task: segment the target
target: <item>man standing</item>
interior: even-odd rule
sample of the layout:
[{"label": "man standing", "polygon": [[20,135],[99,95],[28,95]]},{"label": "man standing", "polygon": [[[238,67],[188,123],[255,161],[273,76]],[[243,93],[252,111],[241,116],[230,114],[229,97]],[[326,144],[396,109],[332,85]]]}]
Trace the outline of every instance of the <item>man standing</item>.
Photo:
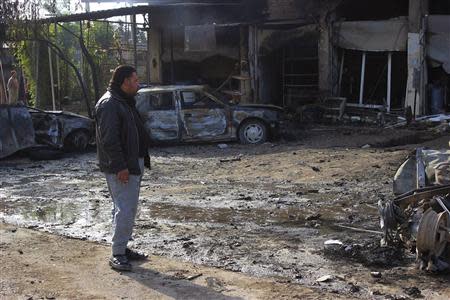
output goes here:
[{"label": "man standing", "polygon": [[112,255],[108,262],[113,269],[127,271],[131,270],[130,257],[137,255],[126,247],[132,234],[138,203],[141,181],[144,169],[144,158],[148,156],[149,137],[135,107],[135,96],[139,87],[138,78],[135,68],[123,65],[116,68],[112,76],[108,90],[101,98],[96,105],[95,110],[97,151],[100,169],[105,175],[109,191],[114,204],[113,211]]},{"label": "man standing", "polygon": [[7,85],[9,104],[17,104],[19,92],[19,83],[17,79],[17,75],[15,70],[12,70],[11,72],[11,76],[8,81]]}]

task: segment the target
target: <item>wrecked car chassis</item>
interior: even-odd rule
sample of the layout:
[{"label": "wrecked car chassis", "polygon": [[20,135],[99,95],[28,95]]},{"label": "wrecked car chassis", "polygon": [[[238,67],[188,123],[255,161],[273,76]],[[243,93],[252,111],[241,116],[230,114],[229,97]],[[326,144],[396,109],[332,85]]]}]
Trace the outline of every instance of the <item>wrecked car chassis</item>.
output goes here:
[{"label": "wrecked car chassis", "polygon": [[450,265],[450,185],[442,185],[418,189],[404,194],[385,204],[379,202],[380,214],[381,218],[380,223],[382,229],[384,233],[383,243],[389,245],[397,244],[399,243],[411,250],[416,252],[416,257],[420,269],[434,272],[449,271]]},{"label": "wrecked car chassis", "polygon": [[93,139],[94,133],[93,121],[86,117],[68,112],[60,111],[46,111],[35,108],[27,107],[31,116],[36,137],[37,143],[47,145],[56,149],[63,149],[66,151],[83,151]]},{"label": "wrecked car chassis", "polygon": [[27,150],[28,154],[40,160],[44,156],[52,156],[61,150],[68,151],[81,151],[85,149],[92,140],[94,133],[93,121],[86,117],[68,112],[56,111],[46,111],[35,108],[18,105],[0,105],[0,158],[6,157],[20,150]]},{"label": "wrecked car chassis", "polygon": [[26,107],[6,105],[0,105],[0,159],[10,155],[20,150],[35,146],[35,134],[30,115]]},{"label": "wrecked car chassis", "polygon": [[284,116],[283,108],[277,106],[248,104],[242,105],[227,103],[221,95],[212,91],[206,86],[192,86],[176,85],[174,86],[155,86],[141,89],[136,97],[136,106],[141,116],[153,142],[158,143],[203,142],[231,141],[237,140],[245,144],[262,144],[270,137],[277,137],[282,131]]}]

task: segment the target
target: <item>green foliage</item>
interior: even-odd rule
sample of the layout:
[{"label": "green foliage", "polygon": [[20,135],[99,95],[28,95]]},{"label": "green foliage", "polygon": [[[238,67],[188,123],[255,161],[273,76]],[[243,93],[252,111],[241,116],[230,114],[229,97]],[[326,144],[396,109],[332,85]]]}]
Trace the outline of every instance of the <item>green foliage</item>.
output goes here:
[{"label": "green foliage", "polygon": [[0,23],[8,19],[12,19],[16,18],[19,14],[19,1],[2,0],[1,2],[0,0]]},{"label": "green foliage", "polygon": [[90,22],[90,27],[85,27],[85,31],[84,35],[87,39],[86,43],[88,48],[94,59],[95,63],[99,66],[98,71],[100,89],[104,90],[106,87],[110,78],[110,68],[117,64],[114,54],[113,48],[117,47],[118,42],[117,26],[113,26],[105,22],[95,22]]},{"label": "green foliage", "polygon": [[[31,96],[31,100],[36,106],[44,108],[49,108],[51,103],[50,76],[49,69],[48,49],[46,44],[39,42],[23,41],[16,44],[15,51],[14,53],[27,79]],[[37,60],[39,65],[36,70],[36,64]],[[37,88],[38,84],[40,88]]]},{"label": "green foliage", "polygon": [[31,97],[34,104],[36,97],[36,82],[31,78],[35,78],[34,70],[33,65],[33,56],[31,52],[32,50],[31,43],[27,41],[23,41],[16,44],[15,54],[16,58],[21,66],[26,78],[29,78],[28,81]]},{"label": "green foliage", "polygon": [[[48,107],[51,103],[50,75],[48,51],[46,42],[34,43],[31,40],[46,40],[50,41],[60,48],[66,57],[82,72],[85,83],[88,88],[89,97],[92,101],[94,95],[91,70],[87,64],[85,59],[81,59],[82,52],[79,43],[80,27],[79,23],[66,23],[56,26],[54,24],[25,29],[15,26],[10,32],[11,36],[20,37],[26,41],[15,42],[15,54],[29,82],[33,99],[38,99],[37,103],[42,107]],[[104,22],[90,22],[89,26],[83,24],[83,36],[85,44],[95,63],[97,72],[100,91],[101,94],[106,87],[110,76],[110,67],[116,65],[113,48],[117,43],[117,28]],[[52,53],[53,63],[54,81],[57,85],[57,64],[55,60],[59,60],[59,66],[60,82],[58,100],[60,101],[65,97],[83,102],[83,94],[77,78],[72,68],[68,67],[67,63],[59,59],[56,54]],[[36,74],[36,59],[39,60],[39,74]],[[39,56],[35,57],[36,51],[37,43],[39,47]],[[39,77],[39,82],[35,81]]]}]

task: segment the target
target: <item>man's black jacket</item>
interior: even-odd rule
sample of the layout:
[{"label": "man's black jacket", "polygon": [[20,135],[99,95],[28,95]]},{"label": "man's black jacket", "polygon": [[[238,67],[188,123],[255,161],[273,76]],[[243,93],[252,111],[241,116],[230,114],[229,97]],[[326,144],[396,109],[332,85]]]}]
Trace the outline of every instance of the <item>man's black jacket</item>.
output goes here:
[{"label": "man's black jacket", "polygon": [[[130,105],[130,101],[126,99],[116,92],[110,89],[101,98],[97,103],[95,107],[96,133],[97,153],[101,172],[116,174],[121,170],[128,169],[130,174],[137,175],[141,174],[138,160],[139,156],[139,138],[146,140],[144,144],[148,144],[149,139],[148,135],[139,137],[139,132],[137,124],[143,126],[142,122],[135,108],[134,103]],[[145,152],[148,157],[148,152],[146,148]]]}]

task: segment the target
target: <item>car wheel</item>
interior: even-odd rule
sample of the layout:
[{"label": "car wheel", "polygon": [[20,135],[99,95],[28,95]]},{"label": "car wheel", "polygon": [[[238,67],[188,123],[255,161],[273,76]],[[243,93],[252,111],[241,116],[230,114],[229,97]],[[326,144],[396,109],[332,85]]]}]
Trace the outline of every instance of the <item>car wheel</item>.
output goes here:
[{"label": "car wheel", "polygon": [[259,144],[264,143],[267,139],[267,129],[265,125],[262,121],[256,120],[248,120],[241,125],[239,129],[239,138],[241,143],[246,144]]},{"label": "car wheel", "polygon": [[77,130],[77,131],[70,133],[66,138],[64,142],[64,150],[67,151],[84,151],[87,147],[89,143],[90,138],[88,133],[82,130]]}]

